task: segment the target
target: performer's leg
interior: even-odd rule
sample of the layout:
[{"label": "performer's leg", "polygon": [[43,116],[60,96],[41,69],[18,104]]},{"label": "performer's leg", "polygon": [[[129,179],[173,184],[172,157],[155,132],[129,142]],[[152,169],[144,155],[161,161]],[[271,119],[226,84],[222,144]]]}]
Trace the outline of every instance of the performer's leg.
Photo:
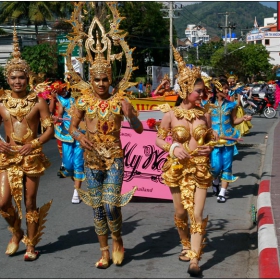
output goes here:
[{"label": "performer's leg", "polygon": [[182,261],[189,261],[190,259],[187,255],[188,250],[191,248],[189,239],[188,224],[188,216],[187,212],[184,208],[182,203],[181,202],[181,193],[179,187],[174,188],[173,186],[172,188],[170,188],[173,199],[173,203],[175,212],[174,218],[175,226],[177,227],[180,239],[183,246],[183,248],[180,255],[179,256],[179,260]]},{"label": "performer's leg", "polygon": [[33,241],[38,231],[38,228],[39,212],[36,205],[37,192],[39,184],[40,178],[41,177],[29,177],[25,176],[25,186],[24,199],[26,210],[26,215],[27,235],[24,239],[24,243],[26,244],[26,255],[25,257],[27,261],[29,257],[31,261],[32,260],[36,260],[38,252],[35,252],[35,245],[37,245]]},{"label": "performer's leg", "polygon": [[20,240],[23,238],[23,231],[21,228],[21,220],[18,214],[18,213],[12,204],[12,198],[9,185],[6,171],[4,171],[0,173],[0,215],[5,219],[9,226],[9,230],[11,231],[13,235],[10,241],[9,242],[5,253],[8,255],[12,255],[15,254],[19,247]]},{"label": "performer's leg", "polygon": [[115,159],[115,160],[111,167],[107,172],[107,174],[103,183],[103,190],[102,199],[104,202],[104,210],[105,208],[109,228],[112,234],[113,244],[112,255],[113,263],[117,265],[121,264],[124,258],[124,252],[123,241],[121,236],[122,220],[121,208],[120,206],[121,190],[123,179],[123,158]]},{"label": "performer's leg", "polygon": [[190,264],[188,272],[192,275],[196,275],[200,274],[201,270],[198,264],[199,261],[203,252],[202,250],[204,247],[204,241],[205,241],[203,237],[206,233],[205,229],[207,224],[208,218],[203,219],[203,212],[207,193],[207,189],[196,188],[194,195],[194,205],[193,209],[189,208],[189,214],[191,222],[191,230],[190,228],[191,236],[191,250],[189,250]]}]

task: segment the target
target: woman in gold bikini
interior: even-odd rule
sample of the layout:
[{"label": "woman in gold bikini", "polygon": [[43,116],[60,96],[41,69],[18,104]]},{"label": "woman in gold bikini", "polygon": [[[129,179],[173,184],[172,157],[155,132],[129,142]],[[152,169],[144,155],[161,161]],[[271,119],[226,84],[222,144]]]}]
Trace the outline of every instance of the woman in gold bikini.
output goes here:
[{"label": "woman in gold bikini", "polygon": [[[211,186],[212,177],[210,173],[209,156],[212,150],[212,146],[216,144],[215,137],[211,128],[211,122],[210,115],[203,110],[199,105],[204,95],[204,83],[200,73],[200,69],[195,67],[191,69],[185,66],[185,63],[178,52],[173,47],[174,56],[178,63],[179,74],[178,81],[180,88],[179,96],[182,100],[181,105],[171,108],[166,104],[158,106],[165,113],[157,133],[156,145],[160,148],[169,153],[167,160],[162,168],[163,172],[162,176],[166,185],[170,187],[173,198],[175,213],[174,219],[183,247],[179,260],[187,262],[190,261],[190,265],[188,271],[191,275],[196,276],[200,274],[201,270],[198,264],[202,254],[202,250],[204,246],[204,236],[206,232],[207,217],[203,219],[203,211],[208,187]],[[168,136],[172,137],[172,144],[165,141]],[[188,226],[188,220],[190,220],[190,229]]]},{"label": "woman in gold bikini", "polygon": [[[11,90],[5,90],[0,97],[0,123],[3,122],[6,136],[5,140],[1,135],[0,146],[0,214],[6,221],[12,234],[12,237],[7,247],[6,254],[11,256],[15,254],[18,249],[21,240],[26,246],[26,252],[24,256],[24,261],[32,261],[37,259],[39,251],[35,251],[35,246],[40,240],[42,235],[46,216],[51,204],[52,200],[39,209],[36,205],[36,199],[40,176],[44,175],[44,171],[50,164],[42,151],[42,145],[53,137],[54,129],[46,101],[35,93],[27,90],[29,75],[29,67],[25,60],[21,59],[16,32],[14,29],[14,45],[13,58],[7,64],[5,68],[5,75]],[[22,214],[21,203],[23,195],[26,209],[26,217],[27,233],[25,236],[21,226]],[[37,132],[40,121],[45,130],[43,134],[38,137]],[[15,207],[12,202],[12,197],[15,203]]]}]

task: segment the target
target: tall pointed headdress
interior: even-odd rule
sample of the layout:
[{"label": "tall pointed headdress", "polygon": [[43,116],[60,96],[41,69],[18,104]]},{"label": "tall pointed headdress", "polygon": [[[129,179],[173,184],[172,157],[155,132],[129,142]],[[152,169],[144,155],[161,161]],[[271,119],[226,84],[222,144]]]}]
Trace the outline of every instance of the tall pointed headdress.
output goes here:
[{"label": "tall pointed headdress", "polygon": [[181,56],[174,46],[172,46],[175,60],[177,61],[178,65],[178,79],[177,81],[180,87],[180,89],[179,94],[182,99],[184,99],[193,91],[194,85],[197,79],[197,78],[201,78],[201,71],[199,67],[192,66],[194,67],[191,68],[186,66],[186,64]]},{"label": "tall pointed headdress", "polygon": [[[112,20],[109,21],[110,25],[110,29],[107,33],[96,15],[91,22],[87,35],[83,30],[83,24],[80,19],[83,11],[86,15],[87,13],[84,8],[85,2],[75,2],[74,10],[70,19],[66,21],[72,24],[73,32],[69,34],[68,38],[70,42],[67,49],[66,56],[66,63],[69,73],[76,84],[76,87],[82,89],[90,86],[89,84],[85,84],[80,76],[74,71],[71,61],[71,57],[75,46],[83,46],[83,41],[85,40],[84,45],[87,53],[86,57],[76,58],[82,63],[89,62],[91,68],[89,68],[91,76],[102,73],[107,74],[110,83],[112,80],[111,62],[115,60],[121,60],[124,53],[126,60],[126,70],[122,79],[114,89],[114,93],[119,90],[124,90],[132,86],[138,84],[129,82],[132,72],[138,67],[133,67],[133,61],[132,54],[135,49],[130,49],[125,39],[127,34],[120,30],[119,26],[124,17],[120,17],[117,7],[117,2],[106,2],[112,14]],[[120,53],[112,54],[112,44],[115,46],[119,46],[124,50]]]},{"label": "tall pointed headdress", "polygon": [[7,78],[11,72],[16,71],[20,71],[24,72],[28,77],[29,75],[30,69],[28,63],[24,60],[21,57],[21,55],[18,40],[16,29],[14,26],[13,37],[13,46],[12,59],[8,61],[4,68],[4,74]]}]

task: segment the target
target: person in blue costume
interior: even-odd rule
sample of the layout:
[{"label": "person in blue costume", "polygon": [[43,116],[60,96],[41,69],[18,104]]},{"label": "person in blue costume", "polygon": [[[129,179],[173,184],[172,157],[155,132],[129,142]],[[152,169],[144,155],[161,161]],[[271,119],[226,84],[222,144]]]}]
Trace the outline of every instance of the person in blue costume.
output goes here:
[{"label": "person in blue costume", "polygon": [[[240,132],[233,126],[243,122],[251,120],[252,116],[245,115],[237,119],[237,103],[230,101],[227,99],[229,88],[228,80],[223,79],[213,81],[213,96],[211,99],[211,118],[213,130],[217,133],[220,138],[226,137],[236,139],[236,140],[229,140],[223,145],[215,146],[211,154],[211,160],[212,174],[214,179],[213,184],[213,191],[217,196],[217,202],[223,203],[226,202],[225,194],[230,182],[235,182],[238,178],[232,174],[232,164],[234,155],[238,155],[238,151],[236,147],[237,140],[240,136]],[[219,191],[219,183],[221,179],[221,188]]]},{"label": "person in blue costume", "polygon": [[[57,99],[59,103],[58,108],[58,113],[56,118],[55,116],[57,122],[55,126],[55,137],[62,141],[62,161],[64,168],[60,172],[63,177],[71,177],[74,181],[74,191],[72,199],[72,204],[77,204],[81,202],[81,200],[77,190],[81,188],[82,183],[85,179],[83,150],[80,145],[80,143],[71,136],[68,131],[71,121],[71,116],[75,102],[75,98],[71,96],[71,92],[67,88],[67,83],[65,83],[60,85],[57,96]],[[80,129],[82,133],[85,130]]]}]

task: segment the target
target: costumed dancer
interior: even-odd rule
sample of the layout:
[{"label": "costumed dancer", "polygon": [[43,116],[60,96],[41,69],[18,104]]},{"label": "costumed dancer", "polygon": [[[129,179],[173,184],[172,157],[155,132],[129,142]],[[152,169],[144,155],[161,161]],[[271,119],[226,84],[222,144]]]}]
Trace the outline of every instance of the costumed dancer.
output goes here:
[{"label": "costumed dancer", "polygon": [[170,84],[171,86],[171,81],[168,75],[169,74],[165,74],[163,78],[160,82],[160,83],[153,93],[153,96],[163,96],[163,97],[167,96],[176,95],[176,93],[175,91],[171,89]]},{"label": "costumed dancer", "polygon": [[[214,86],[213,91],[214,94],[211,100],[212,105],[211,112],[212,129],[218,134],[220,138],[224,137],[237,139],[236,140],[227,140],[225,144],[216,146],[211,154],[211,168],[214,179],[213,184],[213,191],[216,196],[217,194],[217,201],[222,203],[226,202],[225,194],[230,182],[235,182],[238,178],[232,174],[232,168],[233,156],[238,154],[238,151],[236,147],[237,140],[240,136],[240,133],[234,126],[246,121],[251,121],[252,116],[245,115],[237,119],[237,103],[230,101],[227,99],[229,88],[228,82],[224,79],[218,80],[213,81]],[[219,185],[221,179],[221,188],[219,191]]]},{"label": "costumed dancer", "polygon": [[[110,256],[108,242],[108,234],[110,230],[113,241],[112,252],[112,260],[115,265],[121,265],[124,258],[124,247],[121,234],[122,224],[121,207],[128,203],[136,190],[136,187],[126,194],[121,194],[124,172],[123,151],[120,138],[121,121],[126,117],[130,123],[131,127],[138,133],[142,133],[143,127],[137,115],[124,90],[136,84],[128,82],[134,68],[132,62],[133,49],[130,49],[125,40],[126,33],[119,29],[119,25],[124,18],[119,15],[116,2],[107,2],[108,6],[113,15],[110,25],[110,30],[106,33],[98,18],[94,17],[89,28],[88,35],[81,33],[82,23],[77,21],[83,6],[75,3],[75,9],[69,22],[73,24],[73,31],[67,51],[67,67],[72,77],[77,82],[71,88],[73,93],[77,95],[76,108],[73,113],[69,131],[72,137],[80,142],[85,151],[84,155],[87,186],[87,191],[78,189],[79,194],[84,203],[93,208],[95,230],[98,237],[102,257],[94,264],[98,268],[107,268],[110,264]],[[85,37],[85,45],[87,56],[84,60],[88,59],[90,66],[90,83],[86,83],[75,73],[71,63],[72,49]],[[109,88],[112,83],[112,76],[111,59],[120,59],[124,53],[127,65],[123,79],[115,86],[113,96],[109,92]],[[122,48],[123,52],[116,54],[112,54],[111,42]],[[86,132],[84,135],[79,129],[79,123],[84,118],[86,125]],[[107,57],[103,56],[107,51]],[[77,96],[80,91],[81,95]]]},{"label": "costumed dancer", "polygon": [[[45,169],[51,164],[42,151],[42,145],[51,139],[54,133],[54,129],[47,102],[42,98],[37,96],[36,92],[27,90],[29,75],[29,67],[26,61],[21,59],[16,30],[13,31],[13,39],[14,49],[12,54],[13,58],[5,65],[5,75],[11,90],[5,90],[4,94],[0,96],[0,120],[4,122],[4,127],[6,136],[6,140],[1,137],[0,146],[0,213],[7,222],[13,236],[7,246],[6,255],[14,255],[17,251],[21,240],[26,246],[26,252],[24,255],[24,261],[33,261],[37,259],[39,252],[35,251],[35,247],[41,239],[45,225],[47,213],[51,205],[52,201],[37,209],[36,200],[40,177],[44,174]],[[21,226],[22,214],[21,201],[23,196],[26,209],[26,217],[27,233],[25,236]],[[40,122],[44,129],[44,133],[37,137],[38,129]],[[13,205],[12,198],[16,204]]]},{"label": "costumed dancer", "polygon": [[[72,204],[77,204],[81,202],[77,189],[80,189],[83,181],[85,180],[84,165],[83,149],[81,147],[79,142],[73,138],[71,136],[68,131],[69,129],[72,116],[75,104],[75,98],[71,96],[71,92],[67,90],[67,83],[60,84],[57,90],[58,93],[56,97],[58,101],[57,117],[53,117],[55,123],[55,137],[62,142],[62,164],[64,168],[60,170],[61,175],[65,178],[70,176],[74,181],[74,191],[72,199]],[[79,129],[82,133],[86,132],[80,128]]]},{"label": "costumed dancer", "polygon": [[[210,116],[200,105],[202,99],[204,94],[204,84],[199,67],[194,67],[190,68],[185,66],[185,63],[177,50],[173,47],[174,56],[178,64],[178,83],[180,87],[179,95],[181,100],[181,104],[172,108],[167,104],[158,106],[160,110],[165,113],[163,117],[157,133],[156,145],[160,148],[169,153],[167,160],[162,169],[162,177],[166,185],[169,186],[172,194],[175,212],[174,219],[183,247],[179,260],[187,262],[190,261],[188,272],[191,276],[196,276],[201,273],[201,269],[198,264],[203,251],[208,217],[203,219],[203,212],[207,193],[207,189],[211,186],[212,178],[210,171],[210,165],[209,154],[211,153],[213,145],[217,144],[215,136],[211,128],[211,121]],[[171,144],[165,141],[170,134],[174,142]],[[187,225],[190,220],[190,227]]]},{"label": "costumed dancer", "polygon": [[[236,116],[237,118],[241,118],[246,114],[242,106],[241,101],[241,95],[245,85],[238,83],[230,90],[229,94],[230,96],[230,101],[234,102],[234,100],[237,104],[237,109]],[[244,121],[237,125],[235,125],[235,127],[238,131],[239,130],[241,136],[243,136],[249,133],[250,129],[253,127],[251,121]]]}]

